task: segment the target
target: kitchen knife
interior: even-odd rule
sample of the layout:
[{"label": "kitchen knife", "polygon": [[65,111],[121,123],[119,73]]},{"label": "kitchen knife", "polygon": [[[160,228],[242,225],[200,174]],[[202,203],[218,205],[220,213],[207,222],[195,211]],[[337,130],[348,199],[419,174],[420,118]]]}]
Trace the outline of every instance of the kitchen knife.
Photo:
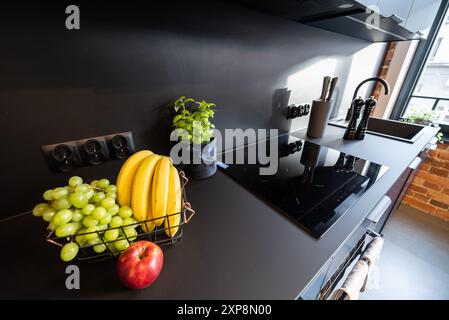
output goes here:
[{"label": "kitchen knife", "polygon": [[329,94],[326,100],[327,101],[329,102],[332,101],[332,100],[336,86],[338,81],[338,77],[334,77],[331,82],[329,92]]},{"label": "kitchen knife", "polygon": [[331,81],[331,77],[330,76],[326,76],[323,81],[323,86],[322,93],[320,99],[323,101],[325,101],[327,93],[328,93],[329,87]]}]

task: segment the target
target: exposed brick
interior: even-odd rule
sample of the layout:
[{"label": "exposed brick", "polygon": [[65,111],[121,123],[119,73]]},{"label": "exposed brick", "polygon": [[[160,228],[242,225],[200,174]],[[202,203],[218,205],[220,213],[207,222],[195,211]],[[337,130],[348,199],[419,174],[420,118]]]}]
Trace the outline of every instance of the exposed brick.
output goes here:
[{"label": "exposed brick", "polygon": [[429,193],[429,197],[433,199],[446,204],[449,205],[449,195],[444,194],[439,192],[434,192],[436,191],[429,190],[428,193]]},{"label": "exposed brick", "polygon": [[440,152],[440,150],[430,150],[428,154],[430,158],[437,158]]},{"label": "exposed brick", "polygon": [[447,143],[438,143],[437,146],[438,149],[441,150],[445,150],[449,149],[449,144]]},{"label": "exposed brick", "polygon": [[443,188],[444,187],[437,184],[426,181],[423,183],[423,187],[426,188],[431,189],[437,191],[441,191]]},{"label": "exposed brick", "polygon": [[448,210],[438,209],[437,209],[434,214],[436,216],[439,218],[440,218],[446,221],[449,221],[449,212]]},{"label": "exposed brick", "polygon": [[419,201],[415,199],[408,199],[407,202],[409,205],[417,209],[426,213],[434,213],[436,210],[437,209],[433,206]]},{"label": "exposed brick", "polygon": [[449,188],[445,188],[442,192],[444,194],[449,196]]},{"label": "exposed brick", "polygon": [[419,193],[414,193],[416,194],[412,197],[417,200],[425,203],[429,202],[430,198],[429,197]]},{"label": "exposed brick", "polygon": [[446,209],[446,211],[449,207],[448,205],[433,199],[431,199],[430,201],[430,205],[431,204],[439,208]]},{"label": "exposed brick", "polygon": [[448,185],[448,179],[445,177],[443,177],[425,172],[419,171],[417,174],[417,176],[427,181],[441,185]]},{"label": "exposed brick", "polygon": [[413,183],[412,185],[410,185],[409,189],[416,192],[420,193],[425,194],[427,193],[427,189],[423,187],[414,185]]},{"label": "exposed brick", "polygon": [[413,197],[415,194],[415,192],[409,189],[408,189],[406,193],[407,196]]},{"label": "exposed brick", "polygon": [[438,158],[441,159],[448,161],[449,161],[449,150],[438,150]]},{"label": "exposed brick", "polygon": [[443,167],[444,169],[449,170],[449,162],[448,162],[444,164]]},{"label": "exposed brick", "polygon": [[448,177],[449,175],[449,171],[447,170],[437,168],[433,167],[431,167],[429,171],[432,175],[433,174],[443,177]]},{"label": "exposed brick", "polygon": [[413,199],[413,197],[406,195],[405,195],[402,201],[402,203],[409,204],[410,204],[410,203]]},{"label": "exposed brick", "polygon": [[431,166],[427,163],[423,163],[421,166],[420,171],[423,172],[428,172],[431,168]]},{"label": "exposed brick", "polygon": [[425,163],[429,164],[431,167],[442,168],[444,165],[446,163],[437,158],[428,158]]},{"label": "exposed brick", "polygon": [[412,182],[415,185],[422,186],[425,181],[425,180],[417,176],[415,176]]}]

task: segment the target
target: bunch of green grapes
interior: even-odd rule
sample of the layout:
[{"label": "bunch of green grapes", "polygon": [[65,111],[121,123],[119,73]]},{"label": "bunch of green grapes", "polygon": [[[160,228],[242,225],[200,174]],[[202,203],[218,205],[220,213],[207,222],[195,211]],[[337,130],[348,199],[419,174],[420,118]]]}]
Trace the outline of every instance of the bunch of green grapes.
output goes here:
[{"label": "bunch of green grapes", "polygon": [[112,252],[119,252],[125,250],[137,237],[136,227],[139,225],[133,217],[132,209],[125,206],[121,207],[116,203],[117,195],[117,186],[110,184],[108,179],[95,180],[88,184],[84,183],[82,177],[74,176],[69,179],[67,186],[45,191],[43,197],[47,202],[36,205],[32,212],[34,216],[41,217],[48,223],[48,229],[54,231],[57,237],[64,238],[75,236],[75,240],[64,245],[60,253],[61,259],[66,262],[73,260],[76,256],[80,247],[91,247],[97,253],[102,253],[108,249]]}]

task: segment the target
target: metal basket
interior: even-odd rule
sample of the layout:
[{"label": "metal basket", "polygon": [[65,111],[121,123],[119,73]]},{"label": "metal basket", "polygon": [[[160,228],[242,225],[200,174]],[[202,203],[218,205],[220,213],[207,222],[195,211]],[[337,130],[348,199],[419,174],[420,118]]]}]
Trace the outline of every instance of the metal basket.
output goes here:
[{"label": "metal basket", "polygon": [[[149,219],[131,225],[116,227],[94,232],[77,234],[67,237],[61,238],[54,235],[54,231],[50,231],[46,237],[46,241],[56,246],[61,247],[70,242],[78,243],[79,249],[76,259],[80,261],[86,261],[93,262],[112,258],[119,255],[124,250],[111,250],[107,244],[113,243],[119,240],[126,240],[130,244],[136,241],[143,240],[150,241],[160,246],[172,245],[178,242],[182,238],[183,232],[183,226],[189,222],[196,212],[192,209],[191,204],[187,201],[185,189],[188,179],[183,171],[179,171],[179,175],[181,179],[182,197],[182,212],[166,215],[167,227],[164,223],[153,230],[149,232],[145,232],[143,226],[147,223],[151,223],[162,218]],[[75,237],[97,233],[100,242],[93,244],[81,245]],[[119,229],[123,235],[114,241],[107,241],[101,236],[105,231]],[[135,228],[138,232],[137,236],[133,236],[131,240],[125,233],[125,227],[138,226]],[[180,214],[180,221],[178,225],[170,225],[170,221],[169,217],[175,216]],[[96,253],[93,249],[93,247],[100,244],[105,244],[106,250],[101,253]],[[173,230],[174,228],[178,228],[176,234],[170,237],[165,233],[169,230]]]}]

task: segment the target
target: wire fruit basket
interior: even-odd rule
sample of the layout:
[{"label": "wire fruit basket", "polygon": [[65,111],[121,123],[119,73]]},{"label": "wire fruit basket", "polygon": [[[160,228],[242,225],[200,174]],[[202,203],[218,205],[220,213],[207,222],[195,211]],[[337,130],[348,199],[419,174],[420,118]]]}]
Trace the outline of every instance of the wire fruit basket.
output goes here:
[{"label": "wire fruit basket", "polygon": [[[123,250],[111,249],[111,246],[115,241],[126,240],[129,246],[135,241],[144,240],[152,242],[160,246],[166,246],[175,244],[182,238],[184,225],[188,223],[195,214],[195,210],[193,210],[191,205],[186,196],[185,187],[189,180],[183,171],[179,171],[179,175],[181,179],[182,199],[182,211],[165,216],[165,221],[160,226],[156,226],[152,231],[146,231],[145,225],[152,225],[157,220],[161,221],[161,217],[137,222],[126,226],[112,227],[102,230],[97,230],[93,232],[85,233],[81,233],[62,238],[55,235],[53,230],[46,235],[46,241],[55,246],[62,247],[67,243],[72,242],[77,243],[79,250],[76,259],[79,261],[85,261],[94,262],[112,258],[118,256]],[[120,232],[121,236],[113,241],[108,241],[102,236],[107,230],[116,230],[117,228]],[[81,243],[78,240],[80,236],[92,235],[97,234],[96,239],[100,240],[96,243]],[[96,253],[92,248],[101,244],[105,245],[106,249],[103,253]],[[131,227],[136,229],[138,233],[131,237],[127,236],[126,229]],[[179,224],[170,225],[171,217],[180,216]]]}]

